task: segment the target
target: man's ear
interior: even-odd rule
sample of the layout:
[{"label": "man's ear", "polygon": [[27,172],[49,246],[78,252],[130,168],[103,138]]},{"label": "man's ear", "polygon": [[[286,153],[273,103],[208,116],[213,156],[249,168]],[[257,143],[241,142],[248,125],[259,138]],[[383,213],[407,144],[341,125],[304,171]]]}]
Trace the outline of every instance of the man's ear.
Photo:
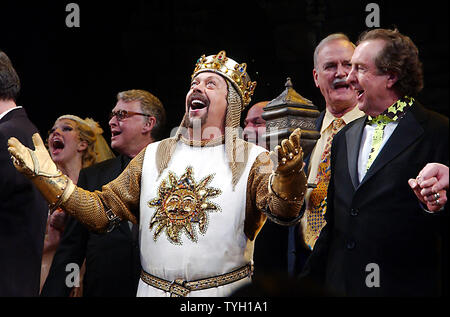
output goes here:
[{"label": "man's ear", "polygon": [[156,123],[156,118],[152,116],[150,117],[148,117],[148,119],[146,123],[144,125],[142,129],[142,132],[145,133],[150,132],[152,130]]},{"label": "man's ear", "polygon": [[398,80],[398,75],[396,73],[392,72],[388,72],[387,75],[388,76],[387,78],[386,87],[390,89],[391,88],[393,87]]},{"label": "man's ear", "polygon": [[314,67],[313,72],[313,77],[316,87],[319,88],[318,75],[317,71],[316,71]]}]

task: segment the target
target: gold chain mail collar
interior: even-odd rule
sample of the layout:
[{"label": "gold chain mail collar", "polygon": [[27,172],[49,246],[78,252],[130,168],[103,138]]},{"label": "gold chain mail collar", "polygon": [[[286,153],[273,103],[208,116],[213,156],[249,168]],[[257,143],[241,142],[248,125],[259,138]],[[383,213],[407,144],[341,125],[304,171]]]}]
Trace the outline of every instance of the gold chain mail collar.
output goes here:
[{"label": "gold chain mail collar", "polygon": [[200,140],[202,141],[190,140],[188,139],[183,136],[180,137],[180,141],[185,144],[190,146],[197,147],[211,147],[224,144],[225,142],[225,136],[223,135],[220,137],[208,140]]}]

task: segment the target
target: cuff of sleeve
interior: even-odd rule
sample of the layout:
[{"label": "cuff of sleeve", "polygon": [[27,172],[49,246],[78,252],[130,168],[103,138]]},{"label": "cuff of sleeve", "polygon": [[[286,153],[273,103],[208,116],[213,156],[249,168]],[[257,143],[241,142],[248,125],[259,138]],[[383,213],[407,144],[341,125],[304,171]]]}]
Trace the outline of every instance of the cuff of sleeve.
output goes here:
[{"label": "cuff of sleeve", "polygon": [[435,215],[439,215],[441,211],[442,212],[445,209],[445,205],[440,208],[439,210],[435,211],[429,211],[426,206],[426,205],[419,201],[419,205],[423,212],[425,212],[427,214]]},{"label": "cuff of sleeve", "polygon": [[266,208],[261,211],[273,222],[280,225],[287,226],[291,226],[297,224],[301,219],[303,215],[303,212],[300,212],[300,213],[297,217],[293,218],[288,218],[277,216],[272,213],[271,212],[269,207],[267,206]]}]

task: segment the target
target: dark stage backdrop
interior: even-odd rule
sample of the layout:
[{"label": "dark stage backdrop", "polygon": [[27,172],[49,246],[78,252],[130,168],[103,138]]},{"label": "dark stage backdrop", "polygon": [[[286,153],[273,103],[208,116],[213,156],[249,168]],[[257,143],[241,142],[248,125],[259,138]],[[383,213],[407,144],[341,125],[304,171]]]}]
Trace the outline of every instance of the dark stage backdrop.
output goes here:
[{"label": "dark stage backdrop", "polygon": [[[258,82],[252,103],[264,99],[272,100],[283,91],[286,77],[291,77],[296,91],[314,102],[321,111],[324,107],[322,98],[312,79],[312,57],[314,48],[320,39],[333,32],[345,32],[354,42],[362,31],[366,30],[367,4],[372,1],[295,0],[259,1],[189,1],[171,0],[139,1],[72,1],[80,7],[80,28],[66,27],[66,5],[71,1],[16,1],[2,0],[0,6],[0,48],[10,56],[22,80],[22,91],[18,104],[24,106],[44,136],[57,117],[67,113],[91,117],[100,122],[105,131],[105,135],[109,140],[108,114],[115,104],[117,91],[136,88],[148,90],[160,98],[168,111],[168,124],[166,135],[180,122],[184,112],[184,102],[195,62],[203,54],[214,54],[223,49],[231,57],[239,62],[246,62],[252,79]],[[448,116],[448,13],[448,1],[376,1],[380,9],[380,26],[385,28],[398,27],[401,32],[410,36],[419,48],[425,72],[425,87],[419,98],[424,105]]]}]

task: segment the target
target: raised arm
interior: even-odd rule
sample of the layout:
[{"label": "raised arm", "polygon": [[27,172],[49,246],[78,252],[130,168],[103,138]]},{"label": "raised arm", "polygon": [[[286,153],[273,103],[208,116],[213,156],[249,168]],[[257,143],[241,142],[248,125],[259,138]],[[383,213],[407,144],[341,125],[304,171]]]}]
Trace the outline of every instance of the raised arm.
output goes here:
[{"label": "raised arm", "polygon": [[30,178],[49,204],[50,209],[62,208],[68,212],[91,230],[96,231],[110,231],[124,218],[136,224],[136,216],[129,211],[139,204],[141,171],[145,150],[135,157],[119,177],[104,186],[101,191],[90,192],[78,187],[65,175],[58,170],[45,147],[39,134],[33,134],[33,142],[35,147],[34,151],[24,146],[15,138],[9,138],[8,143],[8,149],[12,157],[14,165],[18,171]]}]

